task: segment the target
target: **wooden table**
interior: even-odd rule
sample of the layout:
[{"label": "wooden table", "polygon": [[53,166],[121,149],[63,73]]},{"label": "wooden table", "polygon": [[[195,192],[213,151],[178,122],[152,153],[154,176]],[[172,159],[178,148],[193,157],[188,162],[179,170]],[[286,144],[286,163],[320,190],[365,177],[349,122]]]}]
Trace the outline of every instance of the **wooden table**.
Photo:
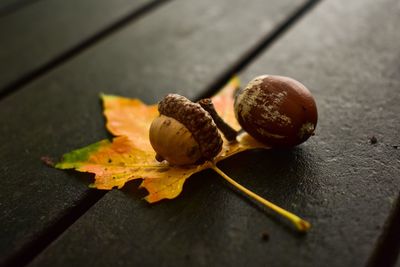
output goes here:
[{"label": "wooden table", "polygon": [[[400,242],[400,208],[399,199],[400,177],[400,3],[396,0],[327,0],[323,1],[285,0],[280,1],[196,0],[151,1],[105,0],[66,1],[60,0],[7,0],[0,5],[0,265],[9,266],[366,266],[395,266]],[[63,153],[111,136],[105,130],[98,96],[100,92],[138,98],[152,104],[171,91],[195,100],[214,94],[235,72],[245,83],[255,76],[266,73],[290,76],[303,82],[315,96],[319,112],[319,122],[316,135],[305,143],[289,151],[256,150],[242,153],[222,162],[219,166],[238,181],[257,193],[311,221],[314,228],[306,235],[298,235],[275,215],[242,197],[209,170],[196,174],[185,184],[183,194],[176,199],[151,205],[142,200],[135,181],[122,190],[100,191],[89,189],[90,175],[47,168],[40,160],[41,156],[59,157]],[[270,235],[269,242],[262,239],[264,231]],[[374,135],[376,144],[369,142]]]}]

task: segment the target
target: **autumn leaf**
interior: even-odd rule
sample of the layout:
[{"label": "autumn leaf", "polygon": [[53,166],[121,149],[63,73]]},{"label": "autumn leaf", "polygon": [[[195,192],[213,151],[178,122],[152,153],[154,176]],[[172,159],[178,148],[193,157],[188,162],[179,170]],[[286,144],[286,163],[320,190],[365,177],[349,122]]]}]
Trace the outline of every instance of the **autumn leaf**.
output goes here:
[{"label": "autumn leaf", "polygon": [[149,128],[152,120],[158,116],[157,105],[147,105],[138,99],[132,99],[103,94],[101,97],[103,101],[104,113],[107,120],[106,127],[110,133],[116,136],[126,136],[131,140],[136,148],[148,151],[153,151],[148,138]]},{"label": "autumn leaf", "polygon": [[[159,162],[155,160],[155,152],[150,145],[149,136],[149,129],[152,122],[158,115],[157,105],[147,105],[138,99],[132,99],[104,94],[100,96],[103,101],[104,114],[107,120],[106,127],[115,137],[112,141],[104,140],[88,146],[63,155],[62,161],[54,166],[60,169],[74,169],[81,172],[87,172],[95,174],[94,183],[90,186],[99,189],[110,190],[115,187],[121,188],[129,181],[136,179],[142,179],[141,187],[147,190],[148,194],[145,198],[150,204],[165,199],[171,199],[177,197],[182,191],[184,182],[193,174],[209,168],[214,170],[236,187],[241,187],[216,167],[216,163],[244,150],[266,147],[245,133],[237,137],[237,142],[229,142],[223,137],[223,147],[221,151],[212,162],[208,161],[200,165],[182,166],[172,166],[165,162]],[[234,95],[239,86],[239,78],[233,78],[212,100],[216,110],[221,117],[237,131],[240,127],[235,118],[233,109]],[[280,208],[252,193],[253,198],[274,209],[281,213]],[[302,220],[296,216],[289,213],[296,220]]]},{"label": "autumn leaf", "polygon": [[[180,167],[176,166],[172,167],[165,162],[159,162],[155,160],[155,153],[150,144],[148,135],[151,122],[158,116],[157,105],[147,105],[139,100],[103,94],[101,97],[103,101],[104,113],[107,120],[106,127],[116,137],[111,141],[105,140],[71,152],[64,155],[62,161],[55,165],[58,169],[74,169],[78,171],[95,173],[95,180],[91,187],[109,190],[115,187],[122,188],[126,182],[135,179],[143,179],[141,186],[146,189],[149,193],[145,199],[151,203],[167,198],[172,199],[179,195],[186,179],[195,173],[211,167],[210,162],[206,162],[200,165],[196,165]],[[233,94],[239,84],[236,77],[217,95],[213,99],[217,110],[225,120],[238,128],[233,111]],[[263,146],[246,134],[238,138],[239,142],[230,143],[224,140],[223,148],[220,154],[215,158],[215,163],[242,151],[249,149]]]}]

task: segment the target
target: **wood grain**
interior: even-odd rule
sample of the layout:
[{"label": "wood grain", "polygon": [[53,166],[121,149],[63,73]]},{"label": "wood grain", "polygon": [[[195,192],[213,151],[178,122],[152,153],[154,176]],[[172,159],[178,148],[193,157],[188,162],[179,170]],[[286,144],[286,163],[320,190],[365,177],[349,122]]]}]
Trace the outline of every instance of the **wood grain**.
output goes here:
[{"label": "wood grain", "polygon": [[[34,261],[32,266],[46,266],[83,263],[104,266],[112,264],[118,266],[135,265],[188,266],[365,266],[397,194],[400,183],[399,150],[391,146],[399,143],[399,127],[400,99],[399,50],[400,32],[395,29],[399,25],[398,4],[396,0],[372,1],[324,1],[240,75],[244,81],[263,73],[287,75],[296,78],[308,86],[316,98],[320,117],[316,136],[302,146],[289,151],[251,151],[222,162],[221,168],[240,182],[270,200],[310,220],[314,228],[306,235],[298,236],[273,214],[258,208],[235,193],[211,171],[198,174],[192,177],[179,198],[151,206],[140,200],[140,193],[132,187],[122,191],[111,191]],[[266,231],[270,235],[269,241],[265,242],[262,237]],[[379,140],[375,145],[369,142],[373,135]]]},{"label": "wood grain", "polygon": [[0,184],[2,191],[0,197],[3,213],[0,222],[2,229],[0,239],[1,262],[11,258],[17,261],[38,245],[46,246],[47,234],[65,230],[59,224],[65,220],[73,222],[77,212],[83,212],[79,207],[96,198],[96,193],[86,188],[91,176],[47,168],[40,160],[41,155],[56,158],[66,152],[109,137],[105,130],[99,98],[100,92],[141,98],[148,103],[153,103],[169,92],[175,92],[194,98],[199,95],[223,72],[252,46],[286,20],[289,15],[302,6],[306,1],[272,1],[267,5],[261,0],[248,4],[244,13],[242,1],[187,1],[182,0],[169,3],[129,25],[79,55],[2,100],[0,104],[0,155],[1,165]]}]

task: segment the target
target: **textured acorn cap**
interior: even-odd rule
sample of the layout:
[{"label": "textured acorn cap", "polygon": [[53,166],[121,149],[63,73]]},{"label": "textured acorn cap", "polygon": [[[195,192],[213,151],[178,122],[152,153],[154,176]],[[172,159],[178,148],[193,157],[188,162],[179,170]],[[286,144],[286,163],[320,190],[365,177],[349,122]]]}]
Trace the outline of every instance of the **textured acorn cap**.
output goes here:
[{"label": "textured acorn cap", "polygon": [[209,160],[216,156],[221,151],[223,142],[217,127],[209,113],[205,110],[197,103],[195,103],[180,95],[176,94],[168,94],[158,105],[159,113],[175,119],[184,125],[192,134],[195,140],[198,142],[203,158]]}]

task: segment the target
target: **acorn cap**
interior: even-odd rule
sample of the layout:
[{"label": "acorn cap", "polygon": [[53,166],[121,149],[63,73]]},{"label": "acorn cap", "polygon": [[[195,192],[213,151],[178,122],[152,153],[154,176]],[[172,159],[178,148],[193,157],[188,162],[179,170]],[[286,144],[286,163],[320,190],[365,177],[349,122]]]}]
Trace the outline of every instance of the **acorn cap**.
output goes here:
[{"label": "acorn cap", "polygon": [[158,105],[158,110],[160,114],[173,118],[181,123],[192,133],[193,137],[199,145],[203,157],[208,160],[213,158],[221,151],[223,142],[217,127],[209,113],[199,105],[182,96],[177,94],[168,94]]}]

